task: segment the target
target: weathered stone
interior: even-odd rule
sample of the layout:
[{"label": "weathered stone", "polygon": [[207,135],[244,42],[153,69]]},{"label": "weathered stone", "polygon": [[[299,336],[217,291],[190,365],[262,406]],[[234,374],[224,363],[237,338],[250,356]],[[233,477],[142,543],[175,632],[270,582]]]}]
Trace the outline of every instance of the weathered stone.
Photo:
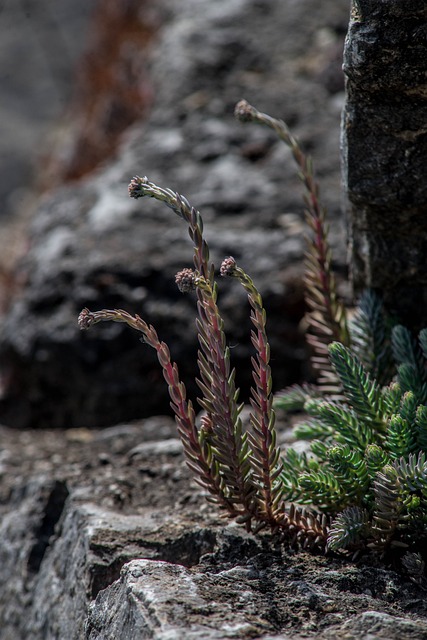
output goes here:
[{"label": "weathered stone", "polygon": [[357,290],[369,286],[383,293],[386,304],[406,325],[414,327],[424,326],[427,309],[427,191],[424,170],[427,160],[426,110],[427,100],[427,8],[424,0],[402,1],[357,0],[354,4],[344,55],[344,69],[347,79],[347,90],[343,124],[344,181],[347,194],[351,236],[352,270],[354,284]]},{"label": "weathered stone", "polygon": [[[148,63],[155,88],[155,102],[148,122],[135,125],[115,162],[84,183],[58,190],[45,200],[35,215],[28,254],[20,266],[19,277],[26,283],[12,305],[1,327],[0,361],[2,370],[1,421],[14,426],[103,426],[168,410],[167,392],[154,352],[139,343],[138,336],[122,326],[102,326],[82,335],[75,321],[81,308],[124,307],[152,322],[180,365],[181,374],[192,396],[199,394],[194,382],[197,346],[194,295],[182,296],[174,285],[174,273],[192,263],[192,249],[183,223],[169,210],[154,201],[130,201],[126,186],[134,174],[147,174],[151,180],[183,193],[204,215],[206,235],[216,265],[230,253],[249,271],[262,292],[268,315],[276,389],[305,376],[305,350],[299,324],[304,311],[301,276],[304,247],[302,191],[290,154],[269,130],[238,123],[233,118],[234,104],[244,96],[259,108],[286,119],[314,157],[325,201],[330,210],[337,267],[344,273],[345,255],[342,225],[340,221],[339,115],[343,94],[328,91],[321,74],[336,58],[336,49],[348,20],[348,7],[339,0],[284,2],[185,0],[178,3],[164,0],[156,5],[167,18],[161,27]],[[244,290],[235,282],[222,282],[220,299],[243,400],[252,381],[248,360],[251,354],[249,311]]]},{"label": "weathered stone", "polygon": [[194,640],[253,637],[265,640],[299,640],[303,638],[357,638],[362,637],[426,639],[427,635],[427,606],[423,590],[404,576],[384,568],[286,549],[274,543],[268,535],[254,536],[218,517],[216,507],[208,504],[201,489],[192,482],[190,473],[173,444],[174,425],[169,418],[119,426],[105,431],[83,429],[22,432],[0,427],[1,456],[0,515],[0,635],[3,640],[135,640],[146,638]]},{"label": "weathered stone", "polygon": [[338,628],[325,632],[325,638],[331,638],[331,640],[357,640],[361,638],[366,638],[378,640],[400,640],[404,638],[407,640],[423,638],[427,638],[427,628],[425,622],[421,622],[402,618],[401,617],[374,611],[367,611],[353,617]]},{"label": "weathered stone", "polygon": [[[9,472],[8,484],[17,484],[2,509],[3,513],[0,529],[1,584],[0,607],[1,640],[24,639],[82,639],[88,604],[104,589],[118,578],[122,565],[135,557],[151,558],[189,566],[197,563],[202,555],[212,550],[216,537],[215,532],[208,527],[194,527],[188,519],[168,510],[158,511],[149,508],[134,514],[123,513],[92,503],[94,495],[89,482],[90,472],[80,477],[80,481],[70,480],[76,461],[70,465],[62,465],[62,480],[56,480],[48,473],[32,475],[25,480],[20,480]],[[153,473],[176,475],[177,469],[170,464],[177,453],[159,442],[147,443],[147,452]],[[105,488],[117,504],[124,499],[117,474],[110,476],[103,457],[99,453],[98,464],[106,483]],[[131,448],[129,459],[142,479],[143,471]],[[124,436],[129,441],[130,433],[116,430],[115,440]],[[100,433],[100,450],[105,450],[105,440]],[[152,463],[156,458],[161,464],[154,469]],[[56,463],[60,463],[61,456],[57,450]],[[114,454],[110,455],[109,466],[114,462]],[[138,436],[133,433],[133,444]],[[170,461],[165,465],[164,458]]]}]

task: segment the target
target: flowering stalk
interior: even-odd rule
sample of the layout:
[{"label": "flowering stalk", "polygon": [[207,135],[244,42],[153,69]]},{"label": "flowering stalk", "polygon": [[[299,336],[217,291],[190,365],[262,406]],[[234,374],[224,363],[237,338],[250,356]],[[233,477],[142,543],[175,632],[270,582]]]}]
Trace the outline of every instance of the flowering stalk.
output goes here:
[{"label": "flowering stalk", "polygon": [[314,352],[312,360],[313,366],[320,373],[319,384],[326,390],[335,390],[337,379],[329,361],[327,346],[335,340],[347,345],[349,341],[345,308],[337,297],[335,280],[331,267],[331,252],[328,241],[328,227],[325,220],[326,212],[319,202],[319,188],[314,178],[311,160],[302,151],[297,140],[293,137],[285,123],[259,111],[242,99],[236,106],[235,115],[241,122],[255,122],[270,127],[289,148],[299,169],[299,176],[305,188],[306,220],[313,232],[313,238],[308,240],[308,250],[306,254],[305,284],[306,290],[306,302],[309,308],[307,316],[309,327],[307,339]]},{"label": "flowering stalk", "polygon": [[177,429],[186,455],[188,467],[196,474],[198,482],[211,493],[212,500],[228,511],[231,516],[238,515],[236,510],[225,494],[223,483],[218,474],[213,472],[212,455],[210,448],[203,437],[198,433],[195,423],[195,413],[191,401],[187,402],[185,385],[180,381],[177,364],[172,363],[168,346],[159,340],[157,333],[154,328],[137,315],[133,316],[124,310],[104,310],[93,312],[86,308],[81,311],[78,320],[80,329],[85,330],[102,321],[112,321],[125,323],[143,334],[145,342],[156,350],[158,358],[163,370],[163,374],[168,387],[172,408],[176,417]]},{"label": "flowering stalk", "polygon": [[196,289],[198,313],[197,325],[200,348],[198,355],[198,364],[201,378],[197,381],[203,395],[199,402],[206,411],[212,425],[212,432],[209,440],[212,444],[212,464],[223,479],[227,490],[227,497],[236,509],[240,509],[240,520],[246,522],[247,529],[254,514],[254,490],[251,480],[250,466],[248,461],[249,447],[240,416],[242,406],[238,404],[238,391],[235,385],[235,371],[230,369],[230,354],[223,327],[223,322],[217,304],[217,287],[214,277],[214,267],[209,258],[209,248],[203,236],[203,223],[200,213],[193,208],[184,197],[169,190],[160,188],[146,178],[134,177],[129,186],[129,195],[134,198],[149,196],[164,202],[180,217],[188,224],[189,234],[194,246],[194,262],[195,270],[192,283],[190,270],[186,269],[184,281],[182,271],[178,276],[178,285],[185,283],[181,290]]},{"label": "flowering stalk", "polygon": [[163,202],[188,224],[190,237],[194,244],[194,264],[196,271],[213,285],[214,281],[214,271],[213,264],[209,262],[209,249],[207,244],[203,237],[203,222],[200,213],[193,207],[189,203],[185,197],[176,193],[169,189],[164,189],[149,181],[147,177],[143,178],[136,176],[131,180],[128,189],[129,196],[135,199],[146,196],[152,197],[159,201]]},{"label": "flowering stalk", "polygon": [[225,340],[224,324],[217,305],[217,285],[214,278],[214,268],[209,259],[209,248],[203,237],[203,226],[201,216],[184,197],[157,186],[146,179],[134,177],[129,186],[129,194],[135,198],[150,196],[164,202],[188,224],[189,233],[194,245],[194,269],[184,269],[176,275],[176,283],[182,292],[196,290],[198,314],[196,321],[200,346],[198,357],[200,377],[197,381],[202,393],[199,403],[205,411],[199,430],[195,423],[195,412],[191,403],[186,401],[186,390],[179,378],[177,365],[171,362],[169,349],[165,343],[160,341],[154,328],[137,315],[133,316],[122,310],[82,311],[79,317],[79,328],[86,329],[98,322],[108,320],[125,323],[142,333],[146,342],[156,350],[169,390],[171,402],[188,465],[196,475],[196,481],[210,493],[208,500],[215,502],[231,516],[251,530],[253,520],[257,531],[266,525],[286,536],[321,546],[326,544],[326,531],[315,515],[308,517],[297,507],[286,513],[282,499],[280,454],[276,444],[272,403],[272,388],[269,346],[265,330],[266,316],[261,297],[251,279],[228,258],[228,274],[237,276],[247,292],[251,308],[251,319],[255,329],[251,336],[257,355],[252,360],[255,385],[252,390],[251,432],[244,431],[240,415],[242,407],[238,402],[238,391],[235,385],[235,370],[230,368],[230,352]]},{"label": "flowering stalk", "polygon": [[251,405],[250,422],[253,430],[249,435],[249,441],[252,453],[250,459],[253,470],[253,481],[258,490],[256,496],[258,508],[257,518],[275,528],[283,515],[283,505],[281,501],[282,490],[279,478],[283,467],[280,461],[280,449],[276,446],[275,415],[272,405],[273,401],[271,369],[269,365],[270,355],[270,349],[266,332],[266,315],[261,296],[254,283],[244,270],[237,266],[234,258],[230,257],[223,261],[220,271],[222,276],[230,276],[238,278],[248,295],[248,300],[251,307],[251,320],[255,328],[251,334],[251,339],[257,355],[252,357],[253,375],[255,386],[251,388]]}]

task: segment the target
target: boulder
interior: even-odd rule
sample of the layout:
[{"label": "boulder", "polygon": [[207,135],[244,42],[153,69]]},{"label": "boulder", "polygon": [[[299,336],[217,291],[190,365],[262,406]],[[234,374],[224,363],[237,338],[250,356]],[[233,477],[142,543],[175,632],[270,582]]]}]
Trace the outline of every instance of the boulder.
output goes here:
[{"label": "boulder", "polygon": [[[331,237],[339,276],[345,274],[345,244],[340,210],[339,127],[343,83],[337,48],[341,47],[348,18],[348,6],[338,0],[286,2],[184,0],[179,3],[163,0],[155,6],[163,21],[146,57],[154,98],[150,116],[129,128],[115,159],[86,180],[59,188],[43,198],[32,220],[28,250],[17,271],[20,286],[1,325],[0,352],[2,391],[0,421],[16,427],[60,427],[103,426],[167,411],[167,392],[154,354],[129,330],[119,325],[98,327],[89,333],[79,333],[76,319],[81,308],[122,307],[154,324],[161,338],[169,344],[191,395],[198,394],[194,381],[197,346],[194,296],[182,296],[174,285],[174,273],[192,264],[192,250],[184,225],[169,210],[152,201],[133,201],[127,197],[127,185],[134,174],[147,175],[153,182],[183,193],[204,217],[206,235],[216,266],[230,253],[248,270],[263,294],[268,314],[276,390],[307,375],[305,346],[299,326],[303,313],[302,270],[304,222],[302,191],[290,153],[269,130],[236,122],[233,117],[234,104],[243,97],[259,108],[287,121],[315,161],[323,198],[330,211]],[[244,293],[235,282],[223,282],[220,288],[220,299],[243,400],[252,381],[247,359],[251,356],[249,311]]]}]

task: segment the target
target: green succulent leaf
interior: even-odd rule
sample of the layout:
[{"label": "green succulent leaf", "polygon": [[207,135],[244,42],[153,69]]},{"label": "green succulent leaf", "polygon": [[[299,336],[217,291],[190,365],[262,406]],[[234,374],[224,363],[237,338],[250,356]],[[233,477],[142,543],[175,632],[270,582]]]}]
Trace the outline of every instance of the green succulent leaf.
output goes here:
[{"label": "green succulent leaf", "polygon": [[294,429],[294,435],[296,439],[310,440],[314,439],[329,440],[334,436],[334,431],[333,427],[329,426],[324,422],[320,420],[313,419],[304,421],[297,424]]},{"label": "green succulent leaf", "polygon": [[371,444],[366,448],[365,457],[365,461],[368,473],[371,480],[374,479],[378,472],[382,470],[386,465],[390,463],[390,459],[389,455],[383,448],[376,444]]},{"label": "green succulent leaf", "polygon": [[318,414],[321,419],[327,428],[332,431],[333,439],[342,444],[347,444],[363,452],[368,444],[372,441],[373,436],[371,424],[366,420],[361,420],[353,409],[347,405],[334,402],[323,402],[318,407]]},{"label": "green succulent leaf", "polygon": [[417,437],[417,442],[419,447],[423,452],[427,452],[427,406],[421,405],[417,407],[416,413],[415,422]]},{"label": "green succulent leaf", "polygon": [[385,408],[385,412],[388,417],[395,413],[398,413],[400,408],[403,392],[399,384],[395,381],[393,381],[387,387],[383,388],[382,392]]},{"label": "green succulent leaf", "polygon": [[411,425],[402,415],[396,414],[391,416],[388,426],[387,436],[385,444],[389,453],[390,457],[396,459],[410,454],[414,449],[416,445],[416,434]]},{"label": "green succulent leaf", "polygon": [[366,464],[363,455],[356,450],[351,449],[349,445],[339,445],[330,448],[328,454],[329,465],[335,473],[346,490],[348,499],[353,499],[357,502],[362,499],[369,486],[370,480]]},{"label": "green succulent leaf", "polygon": [[287,412],[303,410],[307,401],[313,398],[320,397],[320,393],[317,387],[313,385],[305,384],[303,385],[293,385],[281,391],[275,396],[274,403],[274,408],[283,410]]},{"label": "green succulent leaf", "polygon": [[386,314],[380,297],[372,290],[368,289],[362,293],[358,306],[349,326],[351,348],[366,370],[381,385],[389,384],[394,372],[394,365],[391,346],[391,320]]},{"label": "green succulent leaf", "polygon": [[329,550],[334,551],[347,548],[358,543],[362,536],[366,535],[369,531],[369,515],[367,511],[359,507],[347,507],[332,521],[329,533],[327,546]]},{"label": "green succulent leaf", "polygon": [[[415,340],[409,330],[399,324],[392,329],[392,342],[393,354],[398,367],[398,381],[403,391],[412,391],[416,397],[418,404],[425,404],[427,401],[427,383],[426,364],[422,350],[422,343],[420,348]],[[424,339],[420,336],[420,342]]]},{"label": "green succulent leaf", "polygon": [[419,336],[419,344],[421,348],[425,361],[427,361],[427,328],[425,328],[420,331]]},{"label": "green succulent leaf", "polygon": [[280,478],[282,483],[283,491],[283,498],[293,502],[298,501],[301,495],[301,489],[299,485],[299,478],[302,473],[309,471],[310,468],[308,459],[306,453],[299,453],[290,447],[281,457],[282,471]]},{"label": "green succulent leaf", "polygon": [[367,423],[374,432],[380,434],[385,432],[386,424],[384,420],[386,409],[380,387],[376,381],[370,377],[356,356],[346,347],[339,343],[335,342],[329,346],[329,351],[332,363],[341,383],[345,395],[350,405],[358,417],[360,421]]},{"label": "green succulent leaf", "polygon": [[339,480],[334,472],[326,468],[308,473],[304,473],[299,476],[299,485],[302,490],[302,496],[299,501],[303,504],[315,504],[318,509],[326,510],[330,513],[335,513],[347,505],[348,501],[348,497],[345,487]]},{"label": "green succulent leaf", "polygon": [[[320,439],[314,439],[310,444],[311,451],[315,457],[315,460],[323,462],[327,461],[331,445],[331,442],[326,442]],[[317,466],[315,466],[313,460],[309,460],[310,468],[316,471],[320,466],[317,461]]]}]

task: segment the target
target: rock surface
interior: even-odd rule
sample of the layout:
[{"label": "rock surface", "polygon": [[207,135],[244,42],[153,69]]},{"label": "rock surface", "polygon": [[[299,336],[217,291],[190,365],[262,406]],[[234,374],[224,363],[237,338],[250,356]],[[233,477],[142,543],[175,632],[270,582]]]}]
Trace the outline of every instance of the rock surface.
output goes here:
[{"label": "rock surface", "polygon": [[[172,419],[159,417],[102,430],[87,429],[23,431],[0,428],[1,456],[0,517],[0,624],[2,640],[137,640],[255,638],[265,640],[301,640],[305,638],[426,639],[427,635],[427,607],[424,590],[406,577],[384,567],[371,566],[368,557],[356,564],[342,559],[293,551],[272,543],[268,535],[252,536],[236,525],[225,523],[191,479],[176,438]],[[290,438],[288,432],[279,428],[279,441]]]},{"label": "rock surface", "polygon": [[[0,356],[2,379],[1,422],[20,427],[58,427],[101,426],[167,411],[167,393],[153,352],[139,344],[138,337],[119,325],[98,327],[85,335],[79,333],[75,319],[82,308],[123,307],[151,321],[171,349],[191,394],[197,393],[194,382],[197,341],[194,328],[195,298],[182,296],[174,286],[174,272],[191,265],[191,249],[184,226],[158,203],[128,200],[126,187],[133,174],[147,174],[151,180],[183,193],[204,215],[206,234],[216,265],[230,253],[248,269],[263,294],[268,313],[276,390],[305,376],[305,351],[298,325],[304,312],[301,281],[304,225],[301,189],[288,150],[267,130],[240,124],[233,120],[233,106],[242,96],[259,108],[286,120],[314,157],[325,203],[330,211],[338,272],[345,273],[345,250],[340,212],[339,125],[343,83],[339,54],[348,20],[348,3],[340,0],[285,2],[279,0],[183,1],[179,3],[163,0],[155,5],[163,20],[147,63],[154,90],[154,102],[149,119],[132,126],[115,161],[84,182],[56,190],[41,203],[33,219],[28,252],[16,275],[22,284],[1,326]],[[248,359],[251,353],[247,302],[235,282],[223,282],[219,293],[243,399],[251,382]]]},{"label": "rock surface", "polygon": [[347,78],[347,96],[343,119],[344,173],[348,203],[353,281],[356,288],[374,287],[381,292],[388,307],[405,325],[419,330],[425,326],[427,307],[427,271],[425,257],[427,249],[427,192],[425,178],[421,168],[427,163],[427,140],[425,127],[427,60],[427,8],[424,0],[381,2],[374,0],[357,0],[345,48],[344,67]]}]

